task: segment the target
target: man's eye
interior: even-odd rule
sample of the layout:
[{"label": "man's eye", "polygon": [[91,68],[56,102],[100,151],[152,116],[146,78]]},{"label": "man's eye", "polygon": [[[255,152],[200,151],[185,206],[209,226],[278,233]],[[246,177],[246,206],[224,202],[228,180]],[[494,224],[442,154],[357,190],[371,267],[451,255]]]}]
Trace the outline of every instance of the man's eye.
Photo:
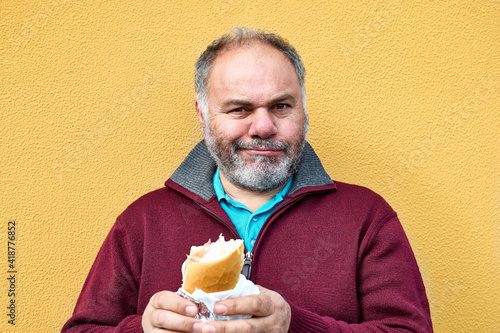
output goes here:
[{"label": "man's eye", "polygon": [[243,107],[239,107],[239,108],[232,109],[228,112],[236,112],[236,113],[245,111],[245,109]]},{"label": "man's eye", "polygon": [[282,110],[286,108],[287,106],[287,104],[277,104],[276,107],[278,110]]}]

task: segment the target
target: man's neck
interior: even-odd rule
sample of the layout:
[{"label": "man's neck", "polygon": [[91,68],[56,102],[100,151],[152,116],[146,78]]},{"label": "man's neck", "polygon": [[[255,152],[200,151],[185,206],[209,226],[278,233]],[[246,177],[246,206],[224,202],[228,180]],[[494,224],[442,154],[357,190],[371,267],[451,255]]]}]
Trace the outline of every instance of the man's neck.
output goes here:
[{"label": "man's neck", "polygon": [[225,192],[230,198],[243,204],[249,209],[253,212],[255,211],[264,204],[273,198],[276,194],[282,190],[284,186],[268,191],[263,192],[253,191],[241,188],[231,183],[221,172],[220,175],[221,182]]}]

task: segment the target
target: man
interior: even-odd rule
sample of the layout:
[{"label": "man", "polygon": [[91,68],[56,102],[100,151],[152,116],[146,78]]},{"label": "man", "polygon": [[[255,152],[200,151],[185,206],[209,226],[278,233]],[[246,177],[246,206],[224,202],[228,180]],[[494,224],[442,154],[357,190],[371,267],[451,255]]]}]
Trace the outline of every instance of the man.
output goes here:
[{"label": "man", "polygon": [[[395,213],[382,198],[365,188],[331,181],[307,140],[308,121],[305,104],[304,69],[298,53],[279,36],[243,28],[237,28],[208,47],[196,64],[197,112],[201,121],[205,140],[196,146],[166,183],[166,187],[145,195],[130,206],[120,215],[103,245],[86,281],[72,317],[62,330],[66,332],[92,331],[135,332],[331,332],[432,332],[428,303],[418,268],[407,239]],[[217,239],[220,233],[228,238],[243,238],[251,264],[250,279],[260,287],[262,294],[221,301],[214,309],[219,315],[250,314],[253,318],[204,323],[194,318],[198,308],[175,293],[182,283],[181,266],[191,245],[201,245],[209,239]]]}]

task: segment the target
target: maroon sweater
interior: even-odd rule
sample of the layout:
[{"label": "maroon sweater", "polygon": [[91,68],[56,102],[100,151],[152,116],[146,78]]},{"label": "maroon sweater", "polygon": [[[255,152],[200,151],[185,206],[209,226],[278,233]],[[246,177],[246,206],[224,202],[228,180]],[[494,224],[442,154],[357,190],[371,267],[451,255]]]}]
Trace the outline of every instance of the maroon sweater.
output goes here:
[{"label": "maroon sweater", "polygon": [[[396,214],[380,196],[362,187],[331,181],[311,147],[307,144],[289,194],[267,220],[254,245],[251,279],[256,283],[281,294],[290,304],[292,311],[291,332],[433,332],[426,294],[415,258]],[[211,178],[216,167],[202,141],[191,153],[167,182],[165,187],[145,195],[128,207],[118,218],[101,248],[84,285],[73,315],[63,328],[63,332],[142,332],[141,317],[152,295],[161,290],[177,291],[182,282],[181,266],[192,245],[199,245],[222,234],[228,239],[238,237],[235,227],[219,204],[214,193]]]}]

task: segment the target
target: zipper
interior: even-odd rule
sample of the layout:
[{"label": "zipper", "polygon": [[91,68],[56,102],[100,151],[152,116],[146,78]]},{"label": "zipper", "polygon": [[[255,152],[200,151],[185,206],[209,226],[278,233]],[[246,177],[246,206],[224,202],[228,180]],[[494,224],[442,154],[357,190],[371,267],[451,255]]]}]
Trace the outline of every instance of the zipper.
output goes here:
[{"label": "zipper", "polygon": [[[271,213],[266,222],[262,227],[256,239],[253,249],[255,250],[257,244],[265,227],[268,223],[271,218],[278,212],[282,210],[286,207],[294,203],[300,199],[310,194],[311,193],[303,193],[290,201],[279,207]],[[253,260],[253,251],[247,251],[245,255],[244,262],[241,273],[245,276],[247,280],[250,280],[251,273]],[[228,223],[222,218],[204,206],[198,203],[198,205],[210,215],[216,218],[232,231],[236,237],[240,237],[236,229],[232,225]],[[325,190],[318,192],[327,192]]]},{"label": "zipper", "polygon": [[[274,215],[288,206],[298,201],[304,197],[308,196],[311,193],[304,193],[300,195],[287,202],[281,206],[277,207],[270,215],[266,221],[266,222],[262,227],[257,237],[254,245],[253,250],[255,250],[262,233],[266,226]],[[244,264],[243,263],[242,274],[248,279],[246,280],[250,280],[252,265],[253,259],[253,255],[254,257],[253,251],[247,251],[245,255]],[[325,190],[318,192],[327,192]]]},{"label": "zipper", "polygon": [[[253,258],[253,251],[247,251],[245,255],[244,262],[241,274],[243,274],[247,280],[250,280],[252,268]],[[280,207],[276,210],[271,213],[266,222],[262,227],[256,239],[253,249],[255,249],[259,239],[265,226],[271,218],[276,213],[291,204],[295,202],[299,199],[306,195],[305,194],[297,197]]]},{"label": "zipper", "polygon": [[[280,211],[299,200],[300,199],[308,195],[310,193],[304,193],[294,198],[282,205],[278,207],[271,213],[262,227],[259,232],[259,233],[256,238],[253,249],[254,247],[254,250],[260,238],[262,233],[266,226],[272,218],[275,215]],[[252,253],[251,258],[253,258],[253,254]]]},{"label": "zipper", "polygon": [[252,251],[248,251],[245,255],[244,264],[243,263],[242,274],[247,278],[245,279],[250,280],[251,271],[252,267],[253,253]]},{"label": "zipper", "polygon": [[199,206],[210,215],[217,219],[229,229],[233,232],[234,236],[238,239],[239,235],[237,231],[232,225],[227,222],[221,217],[210,210],[203,205],[198,203]]},{"label": "zipper", "polygon": [[[245,255],[244,262],[241,274],[243,274],[247,280],[250,280],[251,271],[253,258],[253,252],[251,251],[247,251]],[[232,230],[235,235],[235,236],[239,237],[237,230],[231,225],[218,215],[213,212],[207,208],[203,205],[199,204],[199,206],[209,214],[217,219],[231,230]]]},{"label": "zipper", "polygon": [[[246,251],[244,261],[242,269],[241,274],[243,274],[247,280],[250,280],[252,266],[253,256],[253,252],[251,251]],[[236,229],[219,216],[208,209],[206,207],[202,206],[202,208],[206,210],[210,214],[218,219],[231,230],[232,230],[237,237],[240,237]]]}]

